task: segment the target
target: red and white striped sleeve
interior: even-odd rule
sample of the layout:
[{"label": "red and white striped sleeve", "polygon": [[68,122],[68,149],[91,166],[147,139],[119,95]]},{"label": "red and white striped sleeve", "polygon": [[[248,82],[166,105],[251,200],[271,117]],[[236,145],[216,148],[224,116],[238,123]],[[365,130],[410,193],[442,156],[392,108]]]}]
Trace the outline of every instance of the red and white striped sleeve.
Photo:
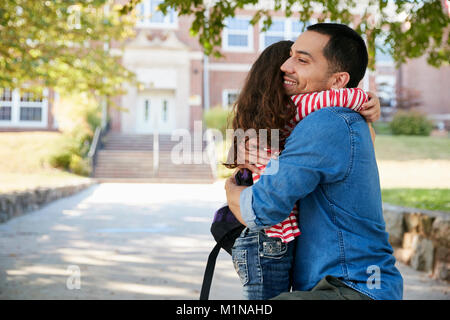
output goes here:
[{"label": "red and white striped sleeve", "polygon": [[350,108],[355,111],[360,111],[362,104],[368,101],[368,96],[361,88],[345,88],[341,89],[332,89],[324,91],[290,96],[297,108],[295,119],[296,123],[300,121],[312,112],[319,110],[325,107],[329,107],[333,106]]}]

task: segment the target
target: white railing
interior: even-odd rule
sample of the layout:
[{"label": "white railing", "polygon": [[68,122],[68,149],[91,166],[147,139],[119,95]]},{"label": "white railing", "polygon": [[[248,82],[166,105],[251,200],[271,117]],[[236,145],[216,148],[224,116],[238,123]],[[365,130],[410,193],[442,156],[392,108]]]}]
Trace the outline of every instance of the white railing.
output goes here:
[{"label": "white railing", "polygon": [[157,129],[156,129],[153,134],[153,176],[156,177],[158,172],[159,166],[159,134]]},{"label": "white railing", "polygon": [[211,131],[212,130],[206,130],[207,148],[207,150],[206,150],[214,179],[217,179],[217,166],[216,151],[216,147],[215,143],[214,136]]},{"label": "white railing", "polygon": [[90,146],[90,149],[87,156],[91,159],[94,157],[97,147],[101,131],[101,127],[99,126],[97,126],[94,135],[93,140]]},{"label": "white railing", "polygon": [[102,131],[101,126],[97,126],[94,135],[89,151],[87,155],[88,161],[91,168],[91,175],[92,177],[95,169],[96,155],[101,134]]}]

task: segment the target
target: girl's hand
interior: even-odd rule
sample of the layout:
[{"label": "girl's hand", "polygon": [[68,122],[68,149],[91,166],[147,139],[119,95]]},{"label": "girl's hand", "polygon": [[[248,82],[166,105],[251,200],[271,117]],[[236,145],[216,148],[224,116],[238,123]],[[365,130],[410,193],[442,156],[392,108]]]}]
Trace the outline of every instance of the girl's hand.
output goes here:
[{"label": "girl's hand", "polygon": [[238,154],[237,158],[238,162],[238,168],[242,169],[246,168],[253,172],[253,173],[260,174],[263,172],[255,165],[257,164],[266,166],[270,159],[276,155],[270,153],[266,150],[258,148],[257,138],[250,137],[248,141],[244,144],[238,145]]},{"label": "girl's hand", "polygon": [[381,108],[379,98],[375,95],[376,94],[371,92],[367,92],[369,99],[366,103],[363,104],[361,110],[360,109],[360,114],[365,118],[367,122],[373,122],[377,121],[380,117],[381,113]]}]

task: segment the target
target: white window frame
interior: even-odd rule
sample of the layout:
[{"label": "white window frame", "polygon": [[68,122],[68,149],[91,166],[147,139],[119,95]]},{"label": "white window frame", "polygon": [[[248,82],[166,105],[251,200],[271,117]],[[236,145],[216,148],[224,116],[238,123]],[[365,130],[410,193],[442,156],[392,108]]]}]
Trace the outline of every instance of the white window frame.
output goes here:
[{"label": "white window frame", "polygon": [[[8,128],[12,127],[16,128],[46,128],[48,125],[48,89],[44,89],[43,93],[43,97],[42,101],[36,102],[24,102],[20,101],[20,90],[15,88],[12,92],[12,102],[1,102],[3,105],[11,103],[11,120],[0,120],[0,127]],[[41,108],[41,121],[20,120],[20,107],[26,107]]]},{"label": "white window frame", "polygon": [[[284,25],[285,25],[283,36],[283,40],[290,40],[295,41],[294,38],[296,38],[300,35],[293,31],[292,24],[298,21],[298,19],[296,18],[273,17],[271,21],[284,21]],[[273,32],[269,31],[263,32],[261,31],[263,27],[263,21],[260,21],[259,26],[260,33],[259,34],[259,52],[261,52],[266,48],[264,44],[265,44],[265,36],[268,35],[274,35],[278,36],[281,35],[281,32]],[[317,23],[317,19],[313,18],[312,17],[308,23],[313,24]]]},{"label": "white window frame", "polygon": [[3,124],[7,124],[11,122],[13,118],[13,110],[14,110],[13,106],[15,97],[14,92],[14,90],[11,90],[11,101],[8,101],[0,100],[0,107],[4,107],[3,106],[12,108],[11,109],[11,118],[10,120],[0,119],[0,126]]},{"label": "white window frame", "polygon": [[259,51],[261,52],[266,48],[265,43],[265,36],[269,35],[270,36],[281,36],[282,40],[286,40],[287,28],[286,26],[289,25],[289,29],[291,24],[287,23],[288,19],[279,17],[281,18],[272,18],[272,21],[283,21],[284,23],[284,29],[283,33],[279,32],[280,31],[275,32],[271,31],[262,32],[263,25],[263,21],[259,21],[259,31],[260,29],[259,38]]},{"label": "white window frame", "polygon": [[225,108],[231,108],[233,104],[229,104],[228,102],[228,98],[229,94],[235,94],[239,95],[240,90],[238,89],[223,89],[222,92],[222,107]]},{"label": "white window frame", "polygon": [[[151,8],[151,2],[156,0],[144,0],[136,6],[137,16],[141,15],[140,8],[143,7],[144,9],[144,19],[139,18],[137,19],[136,26],[140,28],[149,28],[156,29],[173,30],[178,29],[178,15],[176,11],[172,12],[174,17],[173,22],[170,21],[170,16],[165,14],[163,22],[154,22],[150,21],[151,13],[152,15]],[[173,10],[170,7],[169,10]]]},{"label": "white window frame", "polygon": [[[253,32],[254,30],[254,26],[250,24],[251,17],[247,16],[237,16],[231,19],[248,20],[248,30],[230,30],[225,26],[223,30],[222,37],[223,41],[222,46],[222,50],[230,52],[253,52],[254,48],[253,44],[254,38]],[[229,46],[228,41],[228,37],[230,34],[237,35],[245,35],[248,37],[248,41],[247,46]]]}]

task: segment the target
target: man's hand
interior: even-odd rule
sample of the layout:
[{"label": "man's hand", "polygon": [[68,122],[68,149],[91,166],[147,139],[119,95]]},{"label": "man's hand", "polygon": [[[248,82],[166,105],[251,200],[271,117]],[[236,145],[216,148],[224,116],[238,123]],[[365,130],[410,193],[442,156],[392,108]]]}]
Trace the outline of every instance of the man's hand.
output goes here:
[{"label": "man's hand", "polygon": [[374,122],[378,120],[380,118],[381,114],[381,108],[379,99],[374,92],[367,92],[369,99],[366,103],[363,104],[361,109],[360,114],[365,118],[367,122]]},{"label": "man's hand", "polygon": [[248,187],[246,186],[239,186],[236,184],[235,175],[238,171],[240,169],[237,169],[234,173],[232,177],[228,178],[225,182],[225,186],[227,201],[229,207],[232,212],[235,216],[238,221],[244,225],[246,225],[245,221],[242,218],[241,212],[240,209],[240,197],[241,191]]}]

